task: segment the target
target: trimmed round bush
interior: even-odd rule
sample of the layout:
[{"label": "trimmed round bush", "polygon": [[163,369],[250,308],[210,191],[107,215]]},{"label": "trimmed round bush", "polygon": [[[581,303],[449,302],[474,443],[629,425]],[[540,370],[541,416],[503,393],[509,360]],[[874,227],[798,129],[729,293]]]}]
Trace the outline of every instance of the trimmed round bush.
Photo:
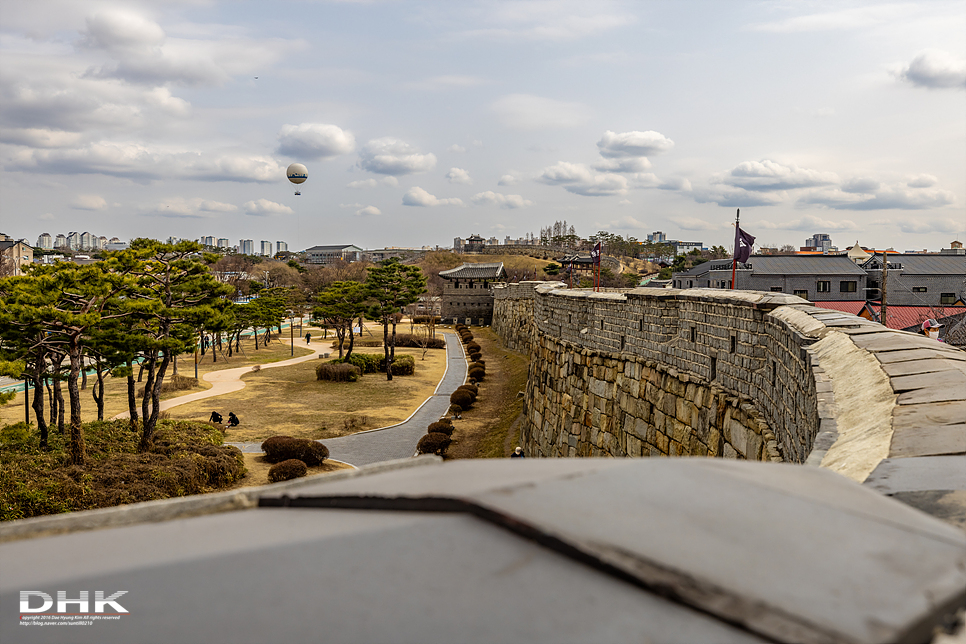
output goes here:
[{"label": "trimmed round bush", "polygon": [[305,463],[297,459],[291,459],[280,462],[269,469],[268,478],[271,483],[275,483],[303,477],[307,474],[307,468]]},{"label": "trimmed round bush", "polygon": [[472,341],[474,338],[473,334],[467,331],[467,332],[461,334],[461,338],[463,339],[464,343],[468,343]]},{"label": "trimmed round bush", "polygon": [[474,352],[469,355],[470,359],[474,362],[478,361],[482,356],[483,355],[479,352]]},{"label": "trimmed round bush", "polygon": [[468,383],[460,386],[456,389],[465,389],[471,391],[477,396],[479,392],[477,385]]},{"label": "trimmed round bush", "polygon": [[486,370],[485,369],[485,363],[484,363],[480,361],[474,361],[468,365],[468,369],[479,368]]},{"label": "trimmed round bush", "polygon": [[268,439],[262,443],[261,447],[265,454],[265,460],[270,463],[278,463],[288,460],[297,459],[309,466],[321,465],[329,455],[329,449],[322,444],[308,439],[295,438],[287,436],[275,436]]},{"label": "trimmed round bush", "polygon": [[448,435],[452,435],[454,428],[451,423],[440,422],[438,421],[429,425],[427,429],[427,433],[442,433]]},{"label": "trimmed round bush", "polygon": [[485,370],[478,367],[469,370],[469,376],[477,382],[485,380]]},{"label": "trimmed round bush", "polygon": [[322,465],[325,460],[329,457],[329,449],[323,444],[316,441],[305,439],[309,443],[305,446],[301,460],[308,466],[315,466]]},{"label": "trimmed round bush", "polygon": [[433,433],[428,433],[421,438],[417,445],[417,451],[421,454],[437,454],[442,455],[453,440],[446,434],[435,432]]},{"label": "trimmed round bush", "polygon": [[479,360],[475,360],[474,363],[479,365],[485,367],[485,360],[481,359],[477,359]]},{"label": "trimmed round bush", "polygon": [[323,381],[344,382],[354,382],[358,381],[362,374],[362,370],[357,366],[350,364],[343,364],[321,363],[316,368],[317,380]]},{"label": "trimmed round bush", "polygon": [[467,352],[481,352],[481,348],[479,344],[471,341],[466,344],[466,348]]},{"label": "trimmed round bush", "polygon": [[457,390],[452,393],[450,399],[451,404],[457,405],[464,411],[470,408],[474,401],[474,399],[471,393],[464,390]]}]

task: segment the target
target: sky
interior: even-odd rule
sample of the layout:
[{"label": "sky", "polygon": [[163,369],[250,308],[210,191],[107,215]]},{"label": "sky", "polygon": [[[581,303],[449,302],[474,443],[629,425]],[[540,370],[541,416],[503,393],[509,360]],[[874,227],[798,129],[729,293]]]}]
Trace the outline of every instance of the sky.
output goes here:
[{"label": "sky", "polygon": [[[687,1],[553,0],[378,1],[292,0],[285,2],[39,0],[5,4],[0,16],[0,231],[34,243],[40,233],[88,232],[123,239],[211,236],[287,242],[292,251],[320,244],[451,247],[455,236],[520,237],[563,219],[584,238],[601,230],[639,239],[660,230],[670,238],[732,246],[736,208],[741,208],[741,226],[764,245],[802,245],[814,233],[829,233],[835,245],[936,251],[966,236],[966,2]],[[298,197],[285,172],[291,162],[304,163],[309,175]]]}]

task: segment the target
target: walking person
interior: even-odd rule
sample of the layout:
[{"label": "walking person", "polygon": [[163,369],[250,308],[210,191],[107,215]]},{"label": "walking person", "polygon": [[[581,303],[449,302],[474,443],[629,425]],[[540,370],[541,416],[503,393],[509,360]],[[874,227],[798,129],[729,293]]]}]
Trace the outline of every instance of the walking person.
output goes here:
[{"label": "walking person", "polygon": [[310,333],[306,333],[305,336],[306,343],[307,345],[311,343],[311,335]]}]

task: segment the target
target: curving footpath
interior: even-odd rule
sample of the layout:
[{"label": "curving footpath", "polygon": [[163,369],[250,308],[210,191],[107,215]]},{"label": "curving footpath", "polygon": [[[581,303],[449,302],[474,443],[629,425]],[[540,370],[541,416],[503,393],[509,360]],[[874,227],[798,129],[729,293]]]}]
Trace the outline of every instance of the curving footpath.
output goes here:
[{"label": "curving footpath", "polygon": [[[447,364],[443,377],[432,395],[406,420],[397,424],[324,441],[330,452],[330,458],[355,466],[366,465],[413,456],[419,439],[426,431],[427,426],[444,415],[450,406],[449,397],[456,388],[466,382],[467,365],[462,345],[455,334],[444,333],[447,355]],[[247,443],[225,443],[234,446],[246,453],[261,453],[261,442]]]},{"label": "curving footpath", "polygon": [[[212,384],[212,387],[204,391],[189,394],[161,402],[160,407],[161,411],[192,402],[231,393],[245,388],[246,384],[241,378],[244,374],[252,372],[252,365],[241,367],[214,371],[204,374],[203,380]],[[261,369],[265,369],[289,366],[315,359],[321,354],[329,352],[323,344],[319,344],[311,354],[278,362],[259,365]],[[126,411],[111,418],[112,420],[129,418],[129,412]]]}]

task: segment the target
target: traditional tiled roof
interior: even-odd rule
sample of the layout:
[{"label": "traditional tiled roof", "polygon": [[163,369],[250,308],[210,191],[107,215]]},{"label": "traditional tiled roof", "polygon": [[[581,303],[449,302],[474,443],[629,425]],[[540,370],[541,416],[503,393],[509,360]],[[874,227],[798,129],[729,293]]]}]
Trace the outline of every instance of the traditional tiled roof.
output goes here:
[{"label": "traditional tiled roof", "polygon": [[501,279],[506,277],[506,271],[502,262],[494,263],[465,263],[456,268],[440,272],[439,276],[445,279],[465,279],[496,280]]}]

